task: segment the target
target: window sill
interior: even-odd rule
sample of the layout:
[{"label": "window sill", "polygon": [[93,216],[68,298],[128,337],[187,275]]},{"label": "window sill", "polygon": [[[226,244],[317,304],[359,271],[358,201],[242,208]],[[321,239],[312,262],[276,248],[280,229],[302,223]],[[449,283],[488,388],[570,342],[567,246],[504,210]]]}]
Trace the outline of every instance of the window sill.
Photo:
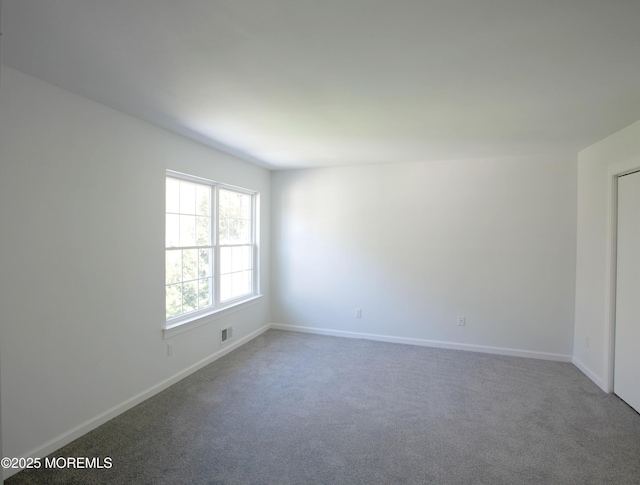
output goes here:
[{"label": "window sill", "polygon": [[186,320],[169,324],[163,329],[163,339],[171,338],[176,335],[207,324],[211,323],[216,320],[245,309],[258,303],[263,295],[259,294],[250,298],[223,308],[217,309],[203,315],[198,315]]}]

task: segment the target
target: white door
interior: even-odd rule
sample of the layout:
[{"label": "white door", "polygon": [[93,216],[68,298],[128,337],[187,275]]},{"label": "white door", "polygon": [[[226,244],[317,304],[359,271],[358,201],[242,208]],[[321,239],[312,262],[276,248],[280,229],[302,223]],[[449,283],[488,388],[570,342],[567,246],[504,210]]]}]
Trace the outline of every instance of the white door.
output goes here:
[{"label": "white door", "polygon": [[618,230],[615,340],[614,391],[617,395],[640,413],[640,172],[635,172],[618,178]]}]

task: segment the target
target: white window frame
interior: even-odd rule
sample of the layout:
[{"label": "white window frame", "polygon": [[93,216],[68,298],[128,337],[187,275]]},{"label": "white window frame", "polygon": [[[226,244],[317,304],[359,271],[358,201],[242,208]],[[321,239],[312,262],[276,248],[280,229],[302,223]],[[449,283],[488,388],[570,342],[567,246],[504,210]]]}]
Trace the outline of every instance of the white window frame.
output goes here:
[{"label": "white window frame", "polygon": [[[246,306],[255,303],[261,297],[259,283],[259,192],[171,170],[166,171],[165,182],[168,178],[209,186],[211,190],[211,227],[210,244],[213,251],[212,292],[212,305],[173,317],[166,319],[164,329],[164,339],[194,327],[203,325],[228,314],[242,309]],[[218,194],[221,189],[237,192],[251,196],[251,209],[250,240],[249,244],[252,248],[252,271],[251,292],[224,302],[220,302],[220,285],[221,279],[220,250],[222,246],[230,246],[220,244],[218,231],[219,221],[219,215]],[[165,289],[166,285],[166,259],[167,251],[187,246],[175,246],[167,247],[166,242],[166,225],[165,227]],[[165,291],[165,314],[166,312],[166,289]]]}]

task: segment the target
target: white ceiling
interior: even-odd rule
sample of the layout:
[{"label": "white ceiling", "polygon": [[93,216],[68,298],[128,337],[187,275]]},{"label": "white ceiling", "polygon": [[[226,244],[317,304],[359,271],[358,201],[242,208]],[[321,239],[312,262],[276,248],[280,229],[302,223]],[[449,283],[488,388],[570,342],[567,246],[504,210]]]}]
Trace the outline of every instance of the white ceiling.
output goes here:
[{"label": "white ceiling", "polygon": [[576,152],[640,118],[640,0],[61,0],[3,0],[3,64],[116,109],[271,168],[289,168],[351,164]]}]

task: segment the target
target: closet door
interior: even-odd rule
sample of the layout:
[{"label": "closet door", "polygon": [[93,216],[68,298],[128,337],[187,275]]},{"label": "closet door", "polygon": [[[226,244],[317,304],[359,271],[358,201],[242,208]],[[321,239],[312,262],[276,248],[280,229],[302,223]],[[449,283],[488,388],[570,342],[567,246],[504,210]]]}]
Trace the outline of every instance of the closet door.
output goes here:
[{"label": "closet door", "polygon": [[640,412],[640,172],[635,172],[618,178],[618,226],[616,308],[614,386],[614,393],[635,409]]}]

